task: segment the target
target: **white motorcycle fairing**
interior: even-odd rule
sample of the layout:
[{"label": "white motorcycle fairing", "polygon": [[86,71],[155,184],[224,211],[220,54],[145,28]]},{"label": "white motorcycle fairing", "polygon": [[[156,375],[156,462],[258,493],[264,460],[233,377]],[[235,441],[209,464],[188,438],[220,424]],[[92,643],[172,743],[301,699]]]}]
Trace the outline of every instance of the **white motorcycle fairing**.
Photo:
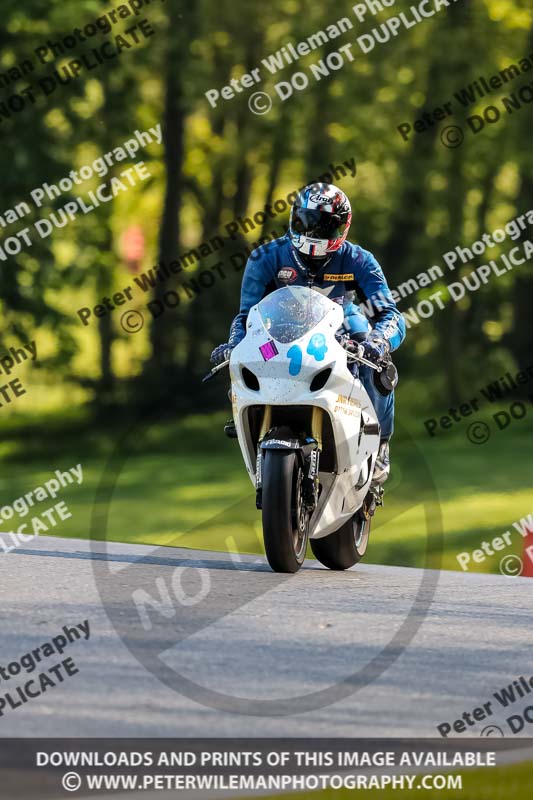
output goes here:
[{"label": "white motorcycle fairing", "polygon": [[[318,501],[309,523],[310,539],[319,539],[336,531],[361,507],[368,492],[380,440],[380,429],[376,414],[369,397],[361,383],[348,369],[346,352],[334,335],[343,327],[343,308],[313,288],[297,286],[278,289],[251,309],[248,316],[245,337],[232,352],[230,362],[233,413],[239,443],[249,476],[256,487],[260,481],[261,442],[268,433],[271,446],[300,449],[302,442],[317,442],[320,455],[318,475],[320,490]],[[277,439],[272,439],[280,428],[286,432]],[[287,429],[294,432],[295,439],[290,443]]]}]

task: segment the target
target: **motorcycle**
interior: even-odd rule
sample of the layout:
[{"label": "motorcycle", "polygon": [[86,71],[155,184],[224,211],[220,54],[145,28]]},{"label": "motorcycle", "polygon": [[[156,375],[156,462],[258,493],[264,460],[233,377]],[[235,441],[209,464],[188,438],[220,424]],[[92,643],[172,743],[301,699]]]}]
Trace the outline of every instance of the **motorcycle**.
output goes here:
[{"label": "motorcycle", "polygon": [[233,350],[229,360],[214,368],[204,380],[209,379],[229,365],[231,380],[231,399],[237,436],[247,471],[256,491],[256,507],[262,511],[264,545],[269,564],[275,572],[296,573],[303,563],[309,541],[314,556],[325,566],[333,570],[345,570],[359,562],[367,551],[372,515],[382,502],[383,488],[371,484],[380,438],[380,426],[372,404],[360,380],[348,367],[354,364],[364,364],[377,371],[386,391],[394,388],[397,375],[391,362],[386,360],[377,365],[363,359],[361,347],[343,332],[343,308],[313,288],[298,286],[281,288],[271,293],[249,311],[245,337]]}]

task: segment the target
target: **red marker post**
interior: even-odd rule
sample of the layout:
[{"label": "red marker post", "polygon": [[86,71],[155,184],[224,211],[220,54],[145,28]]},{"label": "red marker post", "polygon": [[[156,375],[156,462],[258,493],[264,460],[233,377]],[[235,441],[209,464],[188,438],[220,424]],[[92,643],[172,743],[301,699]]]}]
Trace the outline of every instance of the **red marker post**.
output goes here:
[{"label": "red marker post", "polygon": [[121,246],[123,255],[128,271],[133,274],[139,272],[141,263],[143,259],[145,251],[145,240],[142,228],[137,225],[131,225],[124,233],[121,240]]},{"label": "red marker post", "polygon": [[527,533],[523,540],[523,566],[522,577],[533,577],[533,531],[528,528]]}]

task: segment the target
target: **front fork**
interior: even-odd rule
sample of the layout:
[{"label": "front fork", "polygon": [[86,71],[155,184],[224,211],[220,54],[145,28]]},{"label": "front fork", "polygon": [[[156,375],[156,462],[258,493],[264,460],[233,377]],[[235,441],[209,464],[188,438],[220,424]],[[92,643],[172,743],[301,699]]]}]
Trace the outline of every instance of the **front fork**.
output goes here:
[{"label": "front fork", "polygon": [[[302,492],[304,504],[310,516],[316,508],[319,495],[319,463],[322,446],[323,411],[317,407],[313,407],[311,424],[312,436],[301,442],[298,451],[303,473]],[[256,461],[256,509],[262,509],[262,474],[263,454],[262,443],[267,439],[271,429],[272,407],[267,405],[264,410],[263,420],[259,437]]]},{"label": "front fork", "polygon": [[256,477],[255,481],[256,489],[256,508],[261,511],[262,508],[262,471],[263,453],[261,447],[263,441],[271,426],[272,412],[272,407],[267,404],[264,408],[263,418],[258,443],[256,461]]}]

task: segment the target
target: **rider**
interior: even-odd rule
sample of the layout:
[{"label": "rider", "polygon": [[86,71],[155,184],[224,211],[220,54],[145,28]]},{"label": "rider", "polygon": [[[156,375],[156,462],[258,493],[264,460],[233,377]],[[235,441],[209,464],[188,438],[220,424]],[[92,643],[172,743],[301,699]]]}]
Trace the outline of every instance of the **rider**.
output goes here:
[{"label": "rider", "polygon": [[[376,364],[401,345],[405,335],[405,322],[394,302],[381,267],[371,253],[347,241],[352,218],[351,205],[345,193],[334,185],[320,183],[309,185],[300,191],[292,206],[289,230],[286,235],[259,247],[250,255],[242,281],[240,309],[231,326],[228,343],[219,345],[212,351],[211,362],[217,365],[228,359],[232,349],[244,338],[246,321],[250,309],[272,291],[288,285],[309,285],[343,306],[345,327],[351,338],[362,344],[364,358]],[[381,431],[380,445],[372,482],[379,485],[385,482],[390,472],[389,441],[393,431],[394,409],[394,392],[384,395],[375,384],[371,367],[359,366],[359,376],[371,400],[379,420]],[[361,303],[367,303],[370,322],[353,300],[355,293]],[[224,429],[229,436],[236,435],[231,421]]]}]

